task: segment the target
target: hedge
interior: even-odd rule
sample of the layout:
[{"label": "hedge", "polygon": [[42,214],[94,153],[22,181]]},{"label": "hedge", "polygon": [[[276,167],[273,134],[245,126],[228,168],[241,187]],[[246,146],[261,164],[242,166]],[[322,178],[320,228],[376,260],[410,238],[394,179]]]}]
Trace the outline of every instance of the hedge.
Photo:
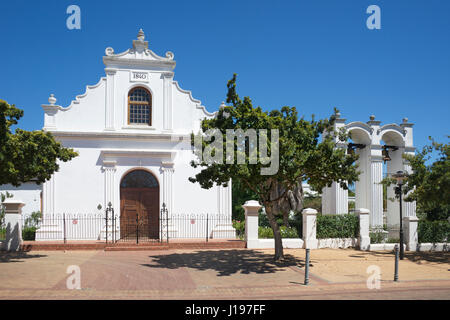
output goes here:
[{"label": "hedge", "polygon": [[351,214],[344,214],[340,215],[317,215],[317,233],[316,237],[319,239],[330,238],[354,238],[358,237],[359,233],[359,219],[357,215]]},{"label": "hedge", "polygon": [[[299,238],[299,236],[296,229],[294,228],[289,228],[285,226],[280,226],[281,237],[284,238]],[[262,239],[263,238],[273,238],[273,231],[271,227],[261,227],[261,225],[258,229],[258,238]]]},{"label": "hedge", "polygon": [[419,243],[437,243],[448,242],[450,239],[450,222],[446,220],[429,221],[427,220],[419,220],[418,225],[418,239]]}]

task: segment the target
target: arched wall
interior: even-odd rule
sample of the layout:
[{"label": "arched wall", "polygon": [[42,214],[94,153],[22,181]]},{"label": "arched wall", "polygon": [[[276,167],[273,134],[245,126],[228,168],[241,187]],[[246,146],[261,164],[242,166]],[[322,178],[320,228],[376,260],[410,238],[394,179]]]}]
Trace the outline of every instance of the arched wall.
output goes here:
[{"label": "arched wall", "polygon": [[[340,118],[340,114],[336,114],[335,131],[344,128],[350,135],[351,142],[358,144],[364,144],[365,148],[358,148],[354,151],[359,155],[358,163],[360,172],[359,179],[355,184],[355,208],[366,208],[370,210],[370,227],[375,228],[383,228],[383,190],[381,182],[383,178],[383,159],[382,155],[383,145],[396,146],[398,150],[388,150],[392,161],[387,161],[388,173],[392,174],[400,170],[410,172],[410,168],[403,158],[404,153],[412,154],[415,150],[413,146],[412,129],[413,124],[409,123],[407,118],[403,119],[403,124],[391,124],[380,126],[380,121],[376,121],[373,115],[367,123],[361,122],[352,122],[345,125],[345,119]],[[348,208],[348,199],[347,192],[340,187],[336,182],[330,187],[323,190],[322,200],[323,214],[338,214],[345,213],[342,208]],[[388,211],[386,215],[388,227],[395,228],[399,222],[399,205],[397,201],[388,201]],[[415,203],[404,203],[405,216],[415,216]],[[345,144],[339,143],[336,139],[337,147],[346,148]],[[388,191],[388,196],[393,197],[393,186]]]}]

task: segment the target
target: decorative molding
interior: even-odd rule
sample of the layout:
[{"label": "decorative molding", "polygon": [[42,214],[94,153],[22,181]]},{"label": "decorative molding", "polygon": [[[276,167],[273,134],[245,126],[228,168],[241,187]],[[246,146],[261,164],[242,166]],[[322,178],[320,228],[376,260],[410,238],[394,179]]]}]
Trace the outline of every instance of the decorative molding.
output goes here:
[{"label": "decorative molding", "polygon": [[146,157],[155,158],[164,158],[172,160],[174,159],[177,152],[176,151],[158,150],[153,150],[131,149],[104,149],[99,152],[107,161],[111,161],[110,157],[132,157],[134,156],[142,158]]},{"label": "decorative molding", "polygon": [[188,95],[189,99],[194,103],[196,104],[196,108],[199,109],[201,109],[206,116],[210,117],[214,117],[218,113],[217,111],[212,113],[208,112],[205,107],[201,105],[201,101],[197,99],[193,98],[192,93],[191,91],[182,89],[179,85],[177,81],[173,81],[173,85],[174,84],[176,89],[180,92]]},{"label": "decorative molding", "polygon": [[[64,107],[57,105],[51,107],[55,107],[58,110],[62,111],[66,111],[70,110],[73,106],[74,104],[78,104],[81,102],[80,100],[86,97],[90,90],[94,89],[100,86],[103,81],[107,82],[106,81],[106,77],[101,77],[98,83],[94,85],[87,85],[84,93],[75,97],[75,100],[72,100],[69,106],[64,108]],[[46,106],[48,105],[43,105],[43,107]]]},{"label": "decorative molding", "polygon": [[390,130],[395,131],[399,133],[404,136],[406,136],[406,130],[400,126],[396,124],[392,123],[393,124],[388,124],[384,125],[377,130],[377,133],[378,135],[384,131],[388,131]]},{"label": "decorative molding", "polygon": [[47,130],[50,132],[56,137],[61,138],[71,138],[90,139],[88,138],[97,139],[101,138],[108,139],[123,139],[138,140],[163,141],[170,141],[176,143],[184,139],[190,139],[190,134],[160,133],[145,133],[109,131],[91,132],[75,132],[67,131]]},{"label": "decorative molding", "polygon": [[369,134],[370,137],[375,129],[363,122],[359,121],[354,121],[356,122],[352,122],[346,125],[345,127],[348,131],[352,131],[350,130],[357,128],[367,131]]}]

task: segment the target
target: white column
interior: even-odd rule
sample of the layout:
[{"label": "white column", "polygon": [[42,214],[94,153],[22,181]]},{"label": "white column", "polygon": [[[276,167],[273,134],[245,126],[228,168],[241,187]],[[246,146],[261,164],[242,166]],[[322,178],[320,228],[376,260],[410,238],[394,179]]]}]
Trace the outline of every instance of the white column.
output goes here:
[{"label": "white column", "polygon": [[172,102],[172,91],[173,75],[175,75],[171,72],[167,72],[169,73],[164,73],[162,74],[163,80],[163,130],[172,130],[173,128],[173,124],[172,115],[173,111]]},{"label": "white column", "polygon": [[5,210],[6,239],[3,245],[3,250],[10,251],[19,251],[22,243],[22,233],[21,226],[22,208],[25,204],[20,200],[11,198],[7,198],[3,203]]},{"label": "white column", "polygon": [[55,196],[54,194],[55,190],[54,185],[55,175],[53,174],[50,179],[44,182],[43,185],[43,201],[42,205],[43,209],[43,213],[44,221],[46,215],[52,215],[56,212],[54,211],[55,205]]},{"label": "white column", "polygon": [[[403,211],[403,213],[402,211],[404,217],[416,217],[416,202],[414,201],[412,202],[402,201]],[[411,166],[409,165],[408,161],[404,159],[403,164],[403,169],[406,173],[411,174],[412,172]],[[414,152],[405,152],[405,154],[414,155]],[[408,194],[412,192],[411,190]]]},{"label": "white column", "polygon": [[359,246],[360,250],[368,250],[370,245],[369,227],[370,223],[369,219],[370,213],[371,212],[367,209],[363,208],[359,208],[355,210],[355,214],[358,215],[359,219]]},{"label": "white column", "polygon": [[348,214],[348,190],[341,188],[340,184],[334,181],[331,187],[325,187],[323,190],[323,197],[322,201],[323,207],[323,214]]},{"label": "white column", "polygon": [[104,187],[105,193],[104,200],[105,198],[104,208],[107,208],[110,202],[116,213],[120,214],[119,210],[121,209],[114,206],[116,205],[115,200],[115,190],[116,188],[115,183],[116,161],[111,161],[105,160],[103,161],[104,179],[105,183]]},{"label": "white column", "polygon": [[169,215],[174,214],[173,209],[173,178],[174,170],[173,163],[169,162],[163,162],[162,164],[163,178],[163,184],[162,188],[163,192],[163,201],[166,205]]},{"label": "white column", "polygon": [[316,222],[317,210],[310,208],[305,208],[302,212],[302,220],[303,235],[304,247],[306,249],[318,249],[318,241],[316,237],[316,228],[317,230]]},{"label": "white column", "polygon": [[243,206],[245,213],[245,240],[247,244],[247,248],[258,248],[258,218],[259,220],[258,213],[262,207],[257,200],[248,200]]},{"label": "white column", "polygon": [[368,192],[371,196],[370,217],[370,228],[383,228],[383,187],[381,183],[383,179],[383,166],[381,153],[381,149],[372,149],[371,153],[370,164],[370,186]]},{"label": "white column", "polygon": [[114,91],[115,93],[115,75],[117,70],[106,68],[105,71],[107,76],[106,79],[106,90],[105,121],[105,130],[115,130],[114,120],[115,106]]}]

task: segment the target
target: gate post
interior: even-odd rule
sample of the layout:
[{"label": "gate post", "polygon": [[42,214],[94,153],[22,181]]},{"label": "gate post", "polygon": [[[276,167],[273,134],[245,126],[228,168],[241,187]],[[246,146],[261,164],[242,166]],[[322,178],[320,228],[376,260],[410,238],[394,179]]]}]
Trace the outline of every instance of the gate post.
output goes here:
[{"label": "gate post", "polygon": [[262,207],[257,200],[249,200],[242,206],[245,211],[245,239],[247,248],[252,248],[256,245],[257,247],[258,241],[258,218],[259,220],[258,213]]},{"label": "gate post", "polygon": [[370,211],[368,209],[364,208],[360,208],[355,210],[355,214],[358,215],[359,219],[359,246],[360,250],[368,250],[370,245],[369,224],[370,226],[369,215]]},{"label": "gate post", "polygon": [[6,240],[3,245],[3,249],[7,251],[19,251],[23,241],[22,238],[22,230],[21,225],[22,211],[22,207],[26,204],[20,200],[9,198],[3,202],[5,209]]}]

